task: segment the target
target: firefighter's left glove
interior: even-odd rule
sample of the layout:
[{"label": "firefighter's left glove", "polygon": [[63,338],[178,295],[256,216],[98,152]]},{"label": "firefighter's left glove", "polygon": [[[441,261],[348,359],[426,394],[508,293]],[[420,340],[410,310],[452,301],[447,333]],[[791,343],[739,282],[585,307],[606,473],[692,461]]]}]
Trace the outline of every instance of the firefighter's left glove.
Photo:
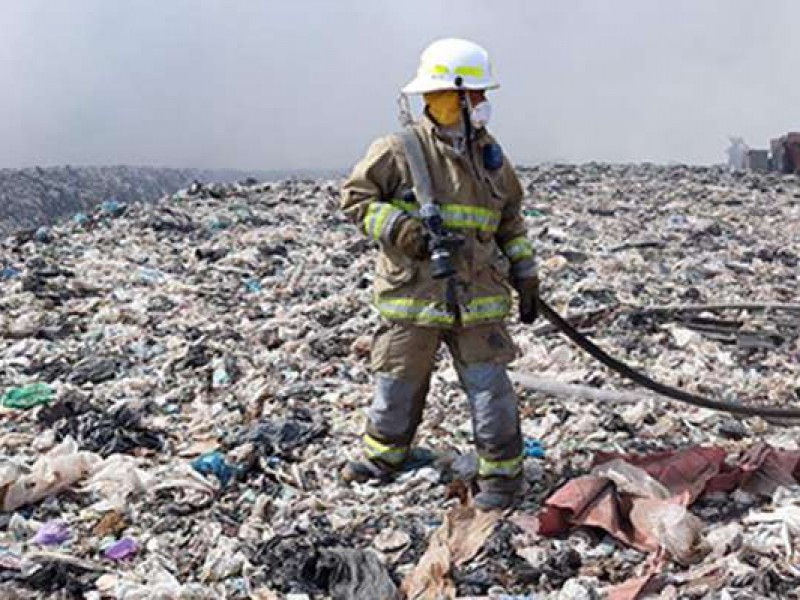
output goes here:
[{"label": "firefighter's left glove", "polygon": [[424,260],[429,257],[428,242],[428,234],[423,224],[419,221],[411,217],[406,217],[399,221],[395,226],[392,238],[394,245],[407,256],[415,260]]},{"label": "firefighter's left glove", "polygon": [[534,275],[533,276],[524,278],[518,278],[514,280],[514,286],[518,293],[519,297],[519,315],[520,321],[524,324],[531,324],[538,318],[539,282],[538,276]]}]

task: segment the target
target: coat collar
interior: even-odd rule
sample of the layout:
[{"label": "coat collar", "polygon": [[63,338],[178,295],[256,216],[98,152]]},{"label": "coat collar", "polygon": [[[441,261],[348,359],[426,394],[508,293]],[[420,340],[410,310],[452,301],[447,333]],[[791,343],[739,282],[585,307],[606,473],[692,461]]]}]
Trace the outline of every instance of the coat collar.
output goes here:
[{"label": "coat collar", "polygon": [[[452,133],[460,129],[460,125],[453,128],[444,128],[435,122],[426,109],[418,122],[424,131],[429,135],[453,148],[455,141],[459,136]],[[473,144],[477,145],[483,142],[489,136],[485,127],[477,130],[473,130]]]}]

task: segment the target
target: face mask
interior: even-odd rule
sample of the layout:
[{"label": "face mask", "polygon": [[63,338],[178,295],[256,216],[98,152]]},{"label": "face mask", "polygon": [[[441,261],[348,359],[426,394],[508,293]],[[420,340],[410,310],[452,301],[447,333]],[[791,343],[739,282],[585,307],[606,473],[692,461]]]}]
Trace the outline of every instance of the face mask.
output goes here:
[{"label": "face mask", "polygon": [[476,129],[480,129],[486,126],[490,122],[492,111],[492,106],[488,100],[484,100],[473,107],[470,113],[470,119],[472,124]]},{"label": "face mask", "polygon": [[448,90],[446,91],[431,92],[423,95],[427,107],[430,114],[438,124],[445,127],[449,127],[458,124],[461,120],[461,111],[458,92]]}]

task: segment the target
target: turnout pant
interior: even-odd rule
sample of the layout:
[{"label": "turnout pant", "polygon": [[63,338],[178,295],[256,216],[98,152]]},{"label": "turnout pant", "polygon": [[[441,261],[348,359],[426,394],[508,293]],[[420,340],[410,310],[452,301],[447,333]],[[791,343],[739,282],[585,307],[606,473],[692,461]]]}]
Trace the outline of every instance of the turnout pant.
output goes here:
[{"label": "turnout pant", "polygon": [[368,425],[364,441],[368,457],[392,466],[398,466],[406,459],[417,428],[421,420],[438,349],[444,343],[452,355],[460,380],[470,403],[474,437],[479,458],[479,478],[514,478],[521,473],[523,447],[516,396],[507,374],[506,365],[515,357],[515,347],[503,323],[455,329],[423,327],[384,321],[375,335],[372,348],[372,366],[376,380],[375,396],[368,413]]}]

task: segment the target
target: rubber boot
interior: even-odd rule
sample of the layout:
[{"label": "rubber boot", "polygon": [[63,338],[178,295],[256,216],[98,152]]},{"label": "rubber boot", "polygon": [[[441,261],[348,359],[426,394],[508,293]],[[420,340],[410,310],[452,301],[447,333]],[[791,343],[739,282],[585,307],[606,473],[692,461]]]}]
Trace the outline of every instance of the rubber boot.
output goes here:
[{"label": "rubber boot", "polygon": [[372,481],[383,483],[389,483],[398,469],[390,466],[382,462],[368,459],[348,461],[342,469],[341,474],[341,479],[347,483],[365,483]]},{"label": "rubber boot", "polygon": [[513,508],[520,502],[524,489],[524,481],[522,475],[512,478],[501,477],[483,478],[478,479],[478,487],[479,491],[474,498],[475,505],[480,511],[508,510]]},{"label": "rubber boot", "polygon": [[432,465],[436,459],[436,455],[430,450],[423,448],[412,448],[403,462],[398,465],[394,466],[379,460],[365,458],[357,461],[348,461],[341,471],[341,478],[346,482],[364,483],[370,481],[375,481],[386,483],[392,480],[398,473],[415,470]]}]

